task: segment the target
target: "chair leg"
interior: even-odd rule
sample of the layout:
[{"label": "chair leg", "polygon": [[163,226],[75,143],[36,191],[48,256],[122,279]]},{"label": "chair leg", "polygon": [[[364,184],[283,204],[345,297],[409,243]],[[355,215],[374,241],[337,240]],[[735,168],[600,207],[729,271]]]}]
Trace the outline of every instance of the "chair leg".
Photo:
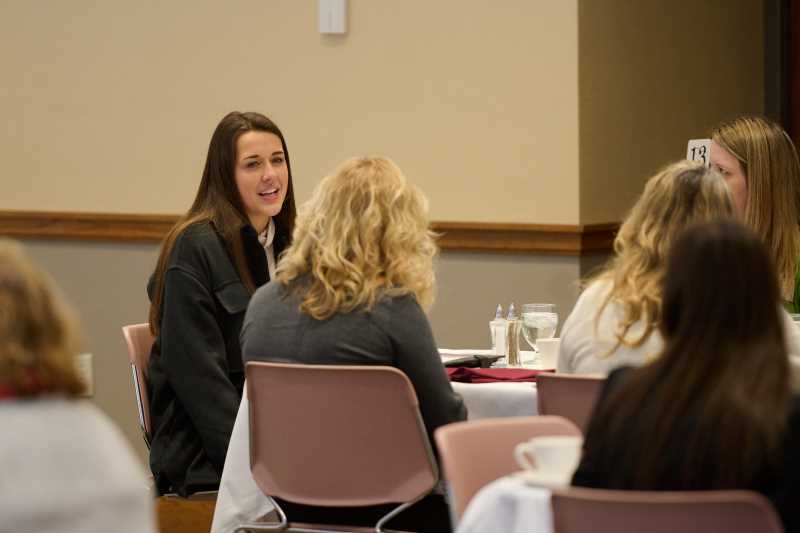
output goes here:
[{"label": "chair leg", "polygon": [[248,523],[239,525],[234,531],[234,533],[269,532],[280,531],[280,532],[287,531],[288,527],[288,521],[284,512],[274,499],[270,496],[266,496],[273,506],[275,514],[277,513],[279,521],[278,523],[272,523],[268,522],[264,523]]},{"label": "chair leg", "polygon": [[423,495],[416,499],[402,504],[397,507],[382,517],[377,523],[375,527],[375,533],[383,533],[383,526],[390,520],[425,497],[427,495]]}]

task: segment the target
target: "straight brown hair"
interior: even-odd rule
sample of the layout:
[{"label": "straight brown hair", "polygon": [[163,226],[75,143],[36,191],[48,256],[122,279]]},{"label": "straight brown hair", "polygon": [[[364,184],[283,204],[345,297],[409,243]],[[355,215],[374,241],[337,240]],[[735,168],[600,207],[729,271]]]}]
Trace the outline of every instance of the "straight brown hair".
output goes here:
[{"label": "straight brown hair", "polygon": [[293,233],[296,211],[289,154],[284,137],[277,125],[264,115],[253,112],[230,112],[220,121],[212,135],[200,184],[192,206],[177,222],[163,240],[154,277],[155,285],[149,313],[150,331],[157,336],[160,328],[166,266],[177,238],[191,225],[209,221],[223,237],[236,270],[250,294],[256,289],[247,264],[241,233],[241,229],[249,222],[235,182],[236,143],[241,135],[250,131],[260,131],[274,134],[280,139],[285,156],[289,178],[287,191],[281,211],[273,218],[278,232],[288,235]]},{"label": "straight brown hair", "polygon": [[764,242],[775,266],[782,295],[785,300],[792,302],[800,248],[800,162],[794,143],[783,128],[771,120],[758,116],[743,116],[716,126],[712,132],[712,139],[739,161],[746,177],[747,193],[744,221]]}]

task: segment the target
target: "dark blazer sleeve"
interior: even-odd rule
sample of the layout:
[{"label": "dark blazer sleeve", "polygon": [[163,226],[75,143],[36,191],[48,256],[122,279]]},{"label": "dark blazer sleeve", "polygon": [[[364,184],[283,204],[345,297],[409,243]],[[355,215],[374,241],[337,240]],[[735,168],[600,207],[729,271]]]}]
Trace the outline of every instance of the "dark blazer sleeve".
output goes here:
[{"label": "dark blazer sleeve", "polygon": [[225,341],[215,314],[215,300],[210,288],[196,274],[185,268],[174,267],[167,271],[160,336],[162,365],[175,392],[199,434],[210,461],[221,473],[228,444],[240,402],[239,392],[229,378]]},{"label": "dark blazer sleeve", "polygon": [[452,388],[445,371],[427,318],[419,305],[413,297],[391,298],[388,319],[379,325],[389,336],[395,351],[395,366],[406,374],[414,386],[418,398],[421,414],[429,434],[442,425],[466,419],[467,412],[462,399]]}]

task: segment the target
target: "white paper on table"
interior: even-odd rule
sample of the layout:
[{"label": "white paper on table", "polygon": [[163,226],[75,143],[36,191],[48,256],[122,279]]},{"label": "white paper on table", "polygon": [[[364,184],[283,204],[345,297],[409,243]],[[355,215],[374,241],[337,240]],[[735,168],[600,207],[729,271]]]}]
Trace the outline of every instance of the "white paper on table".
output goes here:
[{"label": "white paper on table", "polygon": [[494,351],[490,349],[489,350],[471,349],[455,349],[439,348],[439,353],[443,364],[447,364],[448,362],[468,357],[481,355],[484,356],[490,356],[494,355]]},{"label": "white paper on table", "polygon": [[[443,364],[446,364],[450,361],[470,356],[491,356],[495,355],[493,349],[459,349],[439,348],[438,350]],[[533,368],[537,368],[532,364],[538,359],[535,351],[520,350],[520,356],[524,367]]]}]

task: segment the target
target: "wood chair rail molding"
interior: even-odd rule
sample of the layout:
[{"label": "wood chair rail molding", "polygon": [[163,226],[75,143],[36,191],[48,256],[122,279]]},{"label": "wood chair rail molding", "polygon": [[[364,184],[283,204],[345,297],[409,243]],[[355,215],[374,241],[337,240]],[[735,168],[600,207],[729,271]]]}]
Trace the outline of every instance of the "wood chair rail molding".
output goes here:
[{"label": "wood chair rail molding", "polygon": [[[444,250],[487,252],[521,252],[576,256],[611,252],[614,237],[620,223],[608,223],[581,225],[565,225],[439,221],[432,223],[432,229],[439,234],[438,245]],[[122,242],[159,242],[177,220],[178,215],[164,215],[0,210],[0,236],[24,239],[74,240]]]}]

